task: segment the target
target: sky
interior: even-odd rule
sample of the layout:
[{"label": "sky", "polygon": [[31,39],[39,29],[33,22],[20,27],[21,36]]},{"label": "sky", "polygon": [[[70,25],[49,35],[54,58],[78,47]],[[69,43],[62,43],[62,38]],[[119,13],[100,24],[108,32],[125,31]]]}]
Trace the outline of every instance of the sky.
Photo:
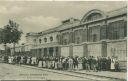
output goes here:
[{"label": "sky", "polygon": [[89,11],[93,9],[99,9],[105,12],[106,12],[120,8],[124,7],[126,6],[126,2],[114,1],[116,2],[108,1],[95,1],[91,2],[83,1],[66,1],[68,2],[60,1],[25,1],[0,1],[0,28],[1,28],[8,23],[9,18],[10,19],[16,22],[20,25],[20,28],[24,33],[21,39],[20,43],[26,42],[25,41],[25,34],[29,32],[38,32],[46,30],[60,25],[63,20],[73,17],[78,19],[82,19],[83,16]]}]

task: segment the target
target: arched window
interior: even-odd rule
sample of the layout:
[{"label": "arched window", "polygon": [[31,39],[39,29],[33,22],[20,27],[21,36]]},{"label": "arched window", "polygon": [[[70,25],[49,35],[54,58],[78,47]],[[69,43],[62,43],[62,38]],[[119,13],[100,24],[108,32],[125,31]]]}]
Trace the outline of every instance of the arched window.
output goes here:
[{"label": "arched window", "polygon": [[47,38],[44,38],[44,42],[47,42]]},{"label": "arched window", "polygon": [[87,22],[92,21],[106,17],[106,15],[103,11],[96,9],[94,9],[85,14],[81,21],[82,22]]},{"label": "arched window", "polygon": [[93,13],[89,15],[85,21],[91,21],[102,18],[102,15],[98,13]]},{"label": "arched window", "polygon": [[39,43],[43,42],[41,41],[43,40],[39,39]]},{"label": "arched window", "polygon": [[51,41],[53,41],[53,37],[51,35],[50,40]]}]

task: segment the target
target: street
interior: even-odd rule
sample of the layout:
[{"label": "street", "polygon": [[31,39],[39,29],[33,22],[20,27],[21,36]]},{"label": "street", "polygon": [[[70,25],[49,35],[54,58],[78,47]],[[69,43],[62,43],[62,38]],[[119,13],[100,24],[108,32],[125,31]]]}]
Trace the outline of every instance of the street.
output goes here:
[{"label": "street", "polygon": [[0,79],[5,80],[43,80],[41,79],[46,80],[52,80],[50,79],[55,80],[59,80],[59,79],[63,80],[61,79],[67,80],[65,79],[72,80],[74,79],[75,80],[83,80],[83,78],[74,77],[72,76],[68,76],[60,74],[58,74],[50,72],[39,70],[28,68],[21,67],[19,66],[6,64],[0,63]]},{"label": "street", "polygon": [[22,65],[23,66],[15,65],[8,64],[2,63],[0,63],[0,79],[3,80],[76,80],[74,81],[79,80],[77,81],[82,80],[90,80],[88,81],[92,80],[90,81],[94,80],[92,81],[98,80],[102,81],[105,80],[114,81],[112,80],[104,77],[100,78],[102,77],[96,77],[88,75],[84,75],[84,76],[81,74],[82,75],[68,72],[63,72],[59,71],[55,72],[51,72],[46,70],[43,70],[43,68],[39,68],[39,69],[36,67],[30,66],[26,67]]}]

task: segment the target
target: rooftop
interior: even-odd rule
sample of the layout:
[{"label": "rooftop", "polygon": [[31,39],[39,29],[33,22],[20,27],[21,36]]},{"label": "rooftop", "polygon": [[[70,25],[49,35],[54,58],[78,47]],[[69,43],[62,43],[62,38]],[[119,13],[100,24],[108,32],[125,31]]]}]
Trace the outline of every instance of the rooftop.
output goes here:
[{"label": "rooftop", "polygon": [[[49,33],[56,32],[54,31],[59,31],[71,28],[79,25],[81,20],[73,18],[73,17],[70,18],[62,21],[62,24],[56,27],[46,30],[45,30],[41,32],[35,33],[33,32],[27,33],[27,36],[34,35],[43,35]],[[128,13],[127,12],[127,7],[124,7],[122,8],[111,11],[110,11],[106,13],[105,13],[108,18],[109,18],[120,15]]]}]

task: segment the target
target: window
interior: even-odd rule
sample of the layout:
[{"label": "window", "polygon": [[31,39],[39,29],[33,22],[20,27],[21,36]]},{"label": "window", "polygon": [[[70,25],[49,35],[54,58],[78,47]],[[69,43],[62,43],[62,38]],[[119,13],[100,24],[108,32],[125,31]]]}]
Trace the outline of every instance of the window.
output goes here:
[{"label": "window", "polygon": [[73,32],[70,32],[70,33],[69,37],[70,35],[69,39],[69,43],[72,43],[73,41]]},{"label": "window", "polygon": [[36,39],[33,39],[33,42],[36,43]]},{"label": "window", "polygon": [[119,39],[124,37],[125,36],[124,31],[125,33],[124,22],[125,21],[119,20],[121,21],[117,21],[110,23],[109,24],[108,28],[109,26],[108,31],[109,40],[110,39]]},{"label": "window", "polygon": [[82,36],[82,40],[83,42],[87,41],[87,29],[84,29],[83,32]]},{"label": "window", "polygon": [[67,39],[64,39],[64,45],[67,45]]},{"label": "window", "polygon": [[41,41],[43,40],[39,39],[39,43],[43,42]]},{"label": "window", "polygon": [[114,37],[113,35],[114,39],[119,39],[119,36],[117,31],[114,31],[113,33]]},{"label": "window", "polygon": [[92,27],[90,27],[88,31],[88,38],[87,38],[90,43],[92,36]]},{"label": "window", "polygon": [[89,15],[85,21],[91,21],[102,18],[102,15],[99,13],[93,13]]},{"label": "window", "polygon": [[102,40],[103,39],[107,39],[107,27],[105,25],[101,27],[100,30],[100,39]]},{"label": "window", "polygon": [[47,38],[44,38],[44,42],[47,42]]},{"label": "window", "polygon": [[127,37],[127,21],[124,21],[124,37]]},{"label": "window", "polygon": [[93,42],[96,42],[97,40],[97,35],[95,34],[93,34]]},{"label": "window", "polygon": [[80,42],[80,37],[77,37],[77,44],[81,43]]},{"label": "window", "polygon": [[75,43],[77,43],[78,31],[79,30],[75,30],[74,35],[74,39]]},{"label": "window", "polygon": [[53,41],[53,37],[51,35],[50,40],[51,41]]},{"label": "window", "polygon": [[56,38],[59,44],[61,44],[61,36],[59,35],[57,35]]}]

